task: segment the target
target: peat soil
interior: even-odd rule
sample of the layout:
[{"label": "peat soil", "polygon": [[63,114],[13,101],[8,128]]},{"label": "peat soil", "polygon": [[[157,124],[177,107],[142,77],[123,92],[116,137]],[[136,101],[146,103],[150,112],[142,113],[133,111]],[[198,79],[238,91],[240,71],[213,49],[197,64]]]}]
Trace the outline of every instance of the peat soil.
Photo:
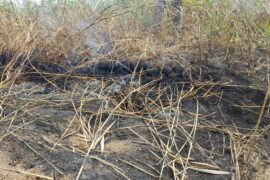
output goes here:
[{"label": "peat soil", "polygon": [[[174,133],[175,139],[171,145],[171,154],[182,157],[175,161],[175,168],[182,170],[180,159],[190,157],[190,167],[187,171],[187,178],[192,179],[231,179],[235,173],[235,167],[232,150],[232,143],[241,138],[242,143],[247,142],[257,122],[265,96],[266,84],[262,84],[247,76],[225,68],[221,69],[215,66],[194,67],[190,68],[184,67],[175,62],[160,63],[156,62],[139,62],[117,61],[88,63],[62,66],[48,63],[24,61],[13,63],[13,68],[21,68],[20,74],[11,86],[1,87],[0,154],[1,161],[0,172],[0,177],[4,179],[38,179],[37,174],[58,179],[75,179],[83,165],[80,179],[124,179],[128,177],[132,179],[156,179],[160,176],[164,179],[174,179],[171,162],[169,155],[164,161],[165,142],[170,142],[171,134],[169,127],[173,122],[178,125]],[[270,140],[270,132],[265,132],[258,145],[264,153],[265,159],[269,158]],[[260,125],[260,129],[264,129],[270,125],[270,113],[266,110]],[[195,123],[197,127],[193,142],[194,146],[189,153],[190,144],[187,140],[187,132],[191,133]],[[2,54],[0,64],[3,75],[9,65],[7,56]],[[227,172],[227,175],[218,175],[200,170],[209,168],[211,164],[215,170]],[[97,142],[90,151],[88,158],[84,158],[90,146],[93,141]],[[250,177],[256,173],[256,168],[250,168]],[[241,168],[243,161],[240,155],[239,162]],[[165,167],[161,176],[160,170]],[[199,162],[205,165],[198,166]]]}]

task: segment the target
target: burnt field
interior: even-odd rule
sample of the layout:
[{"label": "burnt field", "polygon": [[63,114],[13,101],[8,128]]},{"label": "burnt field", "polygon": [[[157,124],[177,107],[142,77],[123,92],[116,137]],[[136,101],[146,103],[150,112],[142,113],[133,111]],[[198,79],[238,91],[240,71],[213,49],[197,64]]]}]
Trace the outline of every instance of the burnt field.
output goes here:
[{"label": "burnt field", "polygon": [[140,2],[127,1],[111,5],[105,8],[97,6],[95,10],[91,10],[87,3],[63,4],[59,3],[46,6],[30,6],[25,9],[15,9],[6,4],[0,11],[0,38],[0,179],[195,179],[245,179],[268,180],[270,176],[269,165],[270,161],[269,64],[269,17],[263,5],[258,13],[254,11],[234,10],[234,6],[213,1],[184,1],[182,24],[175,24],[172,10],[167,6],[163,7],[160,23],[148,18],[155,14],[155,4],[141,0]]},{"label": "burnt field", "polygon": [[[4,156],[8,156],[8,162],[4,169],[14,172],[13,166],[23,169],[19,172],[24,178],[37,177],[41,174],[46,177],[92,179],[155,179],[159,177],[171,179],[179,173],[184,173],[191,179],[229,179],[237,174],[234,162],[236,158],[239,167],[249,167],[248,176],[257,172],[252,164],[246,164],[249,158],[258,156],[253,151],[259,151],[265,156],[269,151],[269,114],[265,102],[266,92],[260,84],[255,85],[247,75],[237,74],[231,70],[223,69],[214,66],[194,67],[189,71],[173,61],[162,64],[155,62],[106,61],[81,65],[60,65],[48,63],[26,61],[14,63],[14,67],[24,64],[21,68],[21,75],[14,80],[12,85],[1,90],[1,151]],[[3,57],[1,69],[6,69]]]}]

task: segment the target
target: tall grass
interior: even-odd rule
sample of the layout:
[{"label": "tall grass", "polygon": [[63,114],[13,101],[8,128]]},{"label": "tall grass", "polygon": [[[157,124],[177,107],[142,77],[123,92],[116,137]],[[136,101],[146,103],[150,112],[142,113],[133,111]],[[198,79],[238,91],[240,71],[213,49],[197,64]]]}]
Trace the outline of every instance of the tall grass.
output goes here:
[{"label": "tall grass", "polygon": [[196,24],[191,29],[194,31],[193,36],[194,36],[209,47],[216,46],[225,50],[226,59],[229,63],[231,61],[230,54],[239,54],[243,63],[256,63],[256,59],[254,56],[259,49],[268,50],[269,48],[269,23],[270,21],[266,6],[270,7],[266,3],[259,7],[252,7],[245,5],[245,6],[241,4],[238,6],[228,1],[217,2],[213,1],[200,1],[192,2],[192,6],[189,0],[186,4],[186,10],[185,15],[192,14],[192,18],[188,18],[188,24]]},{"label": "tall grass", "polygon": [[[16,6],[12,3],[2,2],[1,9],[1,27],[5,27],[1,30],[1,49],[6,49],[15,51],[33,54],[34,50],[41,49],[49,53],[47,59],[52,59],[53,55],[68,58],[75,50],[77,54],[95,54],[101,48],[107,48],[105,54],[113,54],[120,58],[134,55],[137,58],[152,55],[151,58],[164,51],[168,50],[168,46],[179,45],[186,46],[190,44],[190,40],[197,40],[196,46],[207,46],[207,49],[212,46],[217,46],[226,51],[226,54],[238,51],[247,57],[253,57],[257,48],[265,50],[269,48],[270,20],[267,8],[268,4],[263,1],[256,1],[256,7],[252,7],[246,1],[238,5],[229,1],[199,0],[200,1],[188,0],[184,0],[184,7],[185,13],[182,26],[175,27],[172,23],[169,14],[170,9],[162,14],[162,21],[158,24],[154,23],[154,15],[157,8],[157,4],[154,0],[148,1],[117,0],[113,1],[97,1],[92,4],[86,1],[65,1],[65,3],[56,3],[52,1],[46,1],[41,6],[33,3],[25,3],[24,6]],[[252,62],[252,59],[247,59],[248,62]]]},{"label": "tall grass", "polygon": [[[262,68],[269,68],[270,22],[269,2],[263,0],[249,1],[188,0],[183,0],[184,14],[181,25],[176,25],[173,21],[174,12],[168,6],[161,13],[157,13],[160,9],[155,0],[126,0],[96,1],[92,4],[87,1],[79,0],[77,1],[65,1],[57,3],[53,1],[46,1],[41,5],[29,2],[19,6],[9,1],[1,1],[0,10],[0,54],[5,53],[10,57],[8,66],[4,70],[4,75],[1,80],[1,86],[6,82],[14,78],[10,72],[18,59],[42,61],[63,64],[86,60],[92,61],[101,60],[140,60],[162,62],[172,60],[189,65],[188,61],[185,57],[192,54],[192,60],[197,64],[218,63],[210,60],[212,55],[218,57],[223,66],[236,63],[247,66],[255,70]],[[147,119],[148,123],[153,125],[150,133],[161,139],[156,144],[152,144],[153,148],[161,147],[161,159],[165,159],[160,174],[162,178],[163,170],[166,166],[170,167],[177,176],[185,177],[187,168],[194,167],[196,171],[228,174],[228,172],[214,171],[209,171],[209,165],[197,163],[198,166],[203,166],[207,168],[198,169],[194,163],[190,167],[189,156],[183,160],[178,153],[172,154],[176,129],[181,129],[179,108],[180,101],[186,97],[193,97],[197,88],[193,87],[186,92],[179,92],[179,102],[169,98],[165,105],[169,103],[168,110],[176,113],[175,117],[168,115],[161,101],[156,104],[147,94],[148,84],[134,89],[121,99],[114,109],[110,109],[109,118],[100,126],[84,136],[91,136],[95,138],[87,154],[101,141],[109,130],[112,124],[103,132],[106,124],[122,104],[130,99],[132,94],[137,93],[143,96],[144,103],[149,102],[144,108],[154,104],[160,107],[149,110],[148,114],[160,114],[161,118],[158,122],[155,118]],[[228,129],[222,129],[215,127],[219,131],[227,133],[232,143],[232,155],[239,178],[241,173],[237,158],[245,155],[246,148],[244,146],[247,135]],[[193,128],[191,135],[183,130],[187,142],[190,146],[189,153],[195,145],[193,141],[198,126],[199,110],[199,104],[197,101],[197,111],[193,122],[188,126]],[[168,142],[162,141],[161,135],[156,127],[160,126],[160,122],[170,131]],[[183,171],[176,168],[175,162],[180,162],[184,169]],[[157,96],[167,91],[158,89]],[[204,96],[208,96],[207,93],[212,94],[211,90],[207,90]],[[159,16],[160,21],[156,21],[155,15]],[[132,107],[133,101],[127,103]],[[162,146],[167,143],[173,146]],[[165,97],[172,97],[167,93]],[[131,113],[127,110],[127,117]],[[202,82],[202,87],[207,86]]]},{"label": "tall grass", "polygon": [[173,60],[190,67],[190,62],[186,60],[189,54],[193,54],[193,61],[199,64],[217,64],[212,59],[219,59],[218,64],[233,65],[240,64],[241,70],[257,71],[268,66],[269,47],[270,41],[270,19],[267,1],[259,0],[248,3],[244,1],[237,4],[230,1],[200,0],[199,1],[189,0],[183,0],[184,14],[181,25],[173,23],[174,11],[168,6],[160,13],[160,5],[154,0],[149,1],[143,0],[138,1],[128,0],[96,1],[92,4],[87,1],[65,1],[56,3],[55,1],[45,1],[40,5],[27,0],[21,7],[9,1],[1,1],[0,16],[0,51],[7,53],[15,60],[20,58],[66,64],[74,61],[79,62],[85,60],[139,60],[156,60],[160,62]]}]

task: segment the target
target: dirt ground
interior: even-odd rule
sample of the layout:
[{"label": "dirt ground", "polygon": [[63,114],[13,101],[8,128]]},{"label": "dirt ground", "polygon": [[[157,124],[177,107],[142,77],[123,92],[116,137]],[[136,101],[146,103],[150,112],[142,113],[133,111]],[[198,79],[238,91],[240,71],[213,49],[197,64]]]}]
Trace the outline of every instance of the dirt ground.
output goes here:
[{"label": "dirt ground", "polygon": [[[91,75],[78,78],[64,78],[60,75],[58,79],[54,81],[41,80],[39,75],[32,75],[27,80],[23,78],[14,82],[10,88],[1,88],[0,153],[0,179],[76,179],[82,167],[80,179],[172,179],[184,172],[188,179],[234,179],[238,167],[242,170],[245,164],[242,145],[247,143],[257,122],[266,93],[265,84],[245,75],[211,66],[193,72],[192,76],[188,76],[179,68],[170,65],[171,69],[149,71],[145,76],[141,75],[134,76],[121,68],[114,71],[113,76],[108,76],[109,68],[104,65],[99,67],[98,71],[92,71]],[[257,138],[256,150],[260,150],[260,156],[254,155],[262,164],[269,163],[270,145],[269,120],[270,116],[269,111],[265,110],[260,126],[262,136]],[[249,178],[253,179],[259,171],[255,166],[246,166]],[[267,179],[269,174],[263,172],[262,179]],[[176,175],[173,167],[183,171]],[[189,168],[185,171],[183,164],[188,164]],[[266,166],[259,166],[263,170],[267,171]],[[44,71],[51,66],[42,66]],[[65,72],[58,68],[57,73]],[[89,71],[89,67],[82,70]],[[95,78],[92,74],[99,74]]]}]

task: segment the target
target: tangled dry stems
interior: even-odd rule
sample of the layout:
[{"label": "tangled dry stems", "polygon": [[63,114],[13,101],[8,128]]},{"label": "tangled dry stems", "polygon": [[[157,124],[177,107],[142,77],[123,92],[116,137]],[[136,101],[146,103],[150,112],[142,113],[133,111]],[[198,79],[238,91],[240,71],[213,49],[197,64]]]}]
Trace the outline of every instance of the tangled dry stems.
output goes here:
[{"label": "tangled dry stems", "polygon": [[[189,82],[182,82],[190,85],[188,89],[172,89],[162,86],[157,87],[151,83],[129,87],[115,97],[106,92],[106,81],[89,95],[86,88],[82,94],[78,94],[75,87],[72,92],[64,92],[69,95],[59,100],[49,100],[49,96],[56,96],[57,91],[38,100],[24,98],[27,103],[22,104],[22,99],[12,99],[18,92],[11,92],[16,79],[20,76],[25,62],[31,60],[64,64],[77,60],[117,60],[126,59],[130,61],[139,59],[148,61],[162,57],[173,58],[175,54],[181,64],[190,65],[189,61],[180,56],[178,51],[184,52],[189,51],[195,52],[195,58],[198,63],[208,63],[207,54],[214,53],[217,48],[223,53],[223,60],[227,63],[239,63],[253,65],[259,68],[265,68],[268,64],[255,57],[258,53],[263,53],[269,56],[269,33],[267,28],[270,22],[268,16],[264,14],[257,15],[252,18],[246,18],[245,14],[231,14],[217,5],[208,8],[204,3],[190,4],[188,0],[185,5],[185,16],[183,20],[183,26],[180,32],[172,27],[169,22],[163,24],[159,33],[154,32],[138,18],[138,9],[144,8],[149,9],[153,8],[153,3],[134,5],[123,10],[116,6],[111,10],[106,9],[98,14],[93,12],[85,5],[79,4],[75,5],[76,13],[61,5],[54,7],[53,12],[56,17],[53,22],[47,20],[43,10],[30,14],[10,10],[1,10],[0,19],[1,32],[0,49],[2,53],[7,53],[10,59],[2,74],[1,85],[1,110],[11,106],[17,110],[7,116],[1,115],[1,122],[6,124],[6,134],[1,137],[0,142],[9,136],[14,136],[23,142],[34,152],[61,174],[65,174],[48,160],[37,152],[24,138],[25,137],[15,134],[37,120],[28,121],[18,126],[13,123],[19,118],[18,111],[24,112],[19,116],[25,115],[32,116],[31,110],[45,105],[52,107],[68,106],[76,113],[59,138],[42,137],[45,142],[49,144],[41,143],[51,151],[58,147],[83,155],[85,159],[77,175],[78,180],[88,157],[97,160],[113,169],[123,177],[130,179],[119,167],[95,155],[90,155],[92,151],[104,152],[105,137],[115,130],[114,126],[117,122],[117,117],[131,117],[144,122],[153,141],[150,141],[136,131],[136,127],[125,127],[141,140],[138,144],[146,145],[158,161],[159,169],[150,164],[146,164],[151,172],[137,161],[129,162],[123,159],[121,161],[155,178],[162,178],[167,167],[171,170],[175,179],[184,179],[187,175],[187,170],[191,170],[213,174],[230,174],[237,179],[248,179],[252,176],[251,169],[261,167],[263,160],[261,148],[264,133],[268,131],[270,126],[260,129],[260,122],[264,113],[268,109],[267,102],[269,96],[267,92],[257,125],[254,130],[249,130],[248,133],[238,132],[241,127],[221,125],[206,120],[207,114],[200,114],[201,105],[197,99],[215,96],[222,98],[219,93],[213,92],[211,82],[193,84]],[[229,146],[224,145],[224,149],[230,148],[233,167],[231,172],[222,170],[211,161],[209,150],[202,147],[196,141],[196,134],[200,129],[221,132],[229,139]],[[106,32],[110,35],[111,41],[99,46],[108,48],[107,53],[99,53],[90,48],[85,46],[85,39],[91,28],[97,25],[100,32]],[[188,112],[180,106],[185,99],[193,99],[196,103],[196,111]],[[84,145],[77,147],[73,144],[63,144],[62,140],[73,136]],[[207,162],[199,162],[191,155],[192,150],[198,152],[208,160]],[[82,29],[75,29],[74,24],[79,20],[84,20],[88,24]],[[90,110],[86,108],[87,104],[95,101],[99,101],[98,109]],[[24,60],[19,68],[14,64],[20,59]],[[187,119],[183,120],[183,113],[188,113]],[[201,89],[205,89],[203,95],[197,92]],[[236,56],[242,62],[234,62]],[[54,84],[53,80],[49,79],[48,84]],[[92,78],[86,77],[79,77],[84,80]],[[181,152],[187,148],[187,153]]]}]

